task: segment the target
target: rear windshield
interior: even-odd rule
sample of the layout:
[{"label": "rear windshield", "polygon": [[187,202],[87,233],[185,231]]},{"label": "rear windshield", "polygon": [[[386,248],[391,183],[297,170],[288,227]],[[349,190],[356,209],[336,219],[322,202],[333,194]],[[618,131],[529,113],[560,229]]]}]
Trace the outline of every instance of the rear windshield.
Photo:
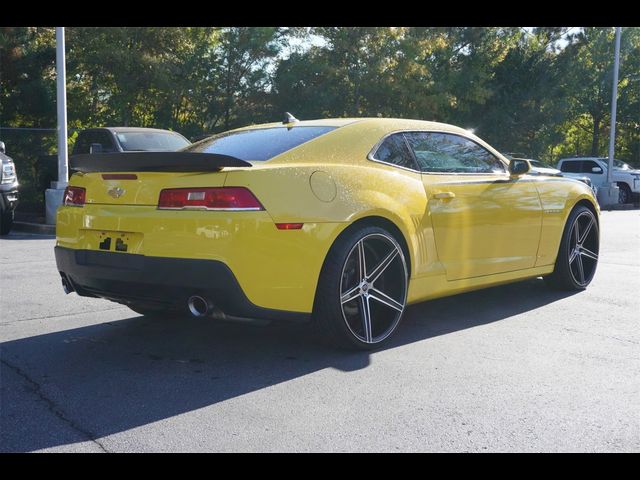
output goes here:
[{"label": "rear windshield", "polygon": [[247,130],[222,134],[197,143],[183,150],[187,151],[228,155],[247,161],[265,161],[332,130],[337,127],[317,126],[300,126],[291,128],[281,127]]},{"label": "rear windshield", "polygon": [[124,133],[117,133],[116,136],[124,151],[176,151],[190,144],[190,142],[180,135],[168,132],[128,132]]}]

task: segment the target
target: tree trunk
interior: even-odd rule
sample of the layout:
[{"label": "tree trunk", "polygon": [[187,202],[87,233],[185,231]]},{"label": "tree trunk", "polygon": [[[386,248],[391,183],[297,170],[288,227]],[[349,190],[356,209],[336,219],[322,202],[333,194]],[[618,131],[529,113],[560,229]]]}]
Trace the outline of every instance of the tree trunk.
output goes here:
[{"label": "tree trunk", "polygon": [[592,142],[591,152],[591,156],[598,156],[599,146],[600,127],[601,119],[594,117],[593,125]]},{"label": "tree trunk", "polygon": [[231,60],[230,55],[227,59],[226,85],[225,100],[225,109],[224,120],[225,130],[229,129],[232,94],[231,87],[232,84],[231,79]]}]

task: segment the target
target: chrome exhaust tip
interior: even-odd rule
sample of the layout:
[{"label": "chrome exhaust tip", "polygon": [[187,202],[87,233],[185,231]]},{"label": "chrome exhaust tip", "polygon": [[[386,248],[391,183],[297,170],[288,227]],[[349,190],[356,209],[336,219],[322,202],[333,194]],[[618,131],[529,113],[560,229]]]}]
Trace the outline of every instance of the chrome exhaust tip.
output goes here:
[{"label": "chrome exhaust tip", "polygon": [[206,299],[197,295],[189,297],[187,304],[189,310],[191,314],[195,317],[202,317],[206,316],[211,312],[212,306],[210,302]]}]

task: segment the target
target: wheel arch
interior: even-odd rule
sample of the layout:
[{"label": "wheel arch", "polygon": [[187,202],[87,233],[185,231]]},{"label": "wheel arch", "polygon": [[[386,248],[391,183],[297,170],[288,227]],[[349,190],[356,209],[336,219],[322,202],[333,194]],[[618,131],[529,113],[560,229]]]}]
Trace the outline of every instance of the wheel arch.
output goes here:
[{"label": "wheel arch", "polygon": [[590,200],[586,198],[581,198],[575,203],[569,211],[569,213],[566,218],[565,223],[570,214],[576,207],[581,206],[586,206],[594,215],[599,225],[599,208]]},{"label": "wheel arch", "polygon": [[333,241],[327,253],[327,259],[333,247],[343,236],[348,234],[355,229],[367,226],[376,226],[385,229],[391,234],[401,247],[406,260],[409,278],[411,277],[412,267],[412,258],[407,240],[404,233],[402,231],[393,221],[383,216],[373,214],[371,215],[363,216],[352,222],[348,227],[341,231]]}]

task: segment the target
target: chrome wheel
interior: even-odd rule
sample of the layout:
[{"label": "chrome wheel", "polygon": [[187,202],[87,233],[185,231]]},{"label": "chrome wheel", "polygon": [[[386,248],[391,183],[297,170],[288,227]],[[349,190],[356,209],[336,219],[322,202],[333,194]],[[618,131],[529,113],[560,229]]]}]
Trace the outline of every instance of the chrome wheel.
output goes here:
[{"label": "chrome wheel", "polygon": [[367,344],[376,344],[387,338],[397,327],[405,307],[407,291],[407,269],[405,259],[400,247],[391,237],[377,233],[372,233],[358,240],[348,254],[342,270],[340,285],[340,302],[343,318],[349,330],[358,340]]},{"label": "chrome wheel", "polygon": [[582,211],[575,219],[570,232],[570,236],[568,244],[568,253],[569,271],[573,279],[579,286],[583,287],[589,284],[593,277],[597,266],[599,250],[599,241],[596,221],[593,214],[588,211]]}]

